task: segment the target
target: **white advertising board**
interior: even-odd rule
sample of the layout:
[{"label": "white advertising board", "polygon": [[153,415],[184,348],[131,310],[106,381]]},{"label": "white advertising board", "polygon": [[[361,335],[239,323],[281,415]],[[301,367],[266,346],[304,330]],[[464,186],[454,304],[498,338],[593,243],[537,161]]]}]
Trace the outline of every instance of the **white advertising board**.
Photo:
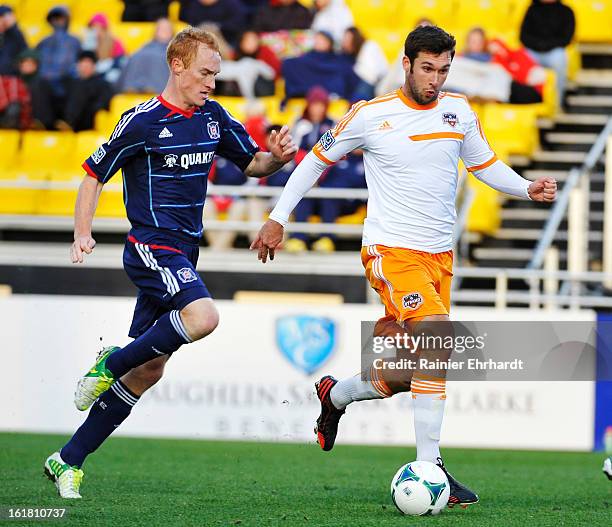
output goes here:
[{"label": "white advertising board", "polygon": [[[313,383],[326,372],[340,378],[358,373],[360,366],[360,321],[378,319],[383,308],[376,305],[341,305],[337,306],[241,304],[229,301],[217,302],[222,320],[217,330],[204,340],[181,348],[169,361],[164,378],[143,397],[117,435],[182,437],[216,439],[314,442],[313,426],[320,407],[313,391]],[[71,433],[86,416],[74,408],[72,400],[76,379],[92,364],[100,345],[124,345],[135,301],[123,298],[38,296],[1,297],[3,381],[0,385],[2,430]],[[449,382],[445,421],[442,433],[442,445],[490,448],[588,450],[592,448],[594,382]],[[408,393],[382,401],[369,401],[351,405],[341,423],[338,443],[414,445],[411,397]],[[283,355],[277,339],[277,325],[283,317],[296,315],[328,317],[335,330],[328,358],[319,364],[301,364],[299,349]],[[496,311],[492,309],[458,308],[452,313],[454,320],[594,320],[593,312],[532,312],[525,310]]]}]

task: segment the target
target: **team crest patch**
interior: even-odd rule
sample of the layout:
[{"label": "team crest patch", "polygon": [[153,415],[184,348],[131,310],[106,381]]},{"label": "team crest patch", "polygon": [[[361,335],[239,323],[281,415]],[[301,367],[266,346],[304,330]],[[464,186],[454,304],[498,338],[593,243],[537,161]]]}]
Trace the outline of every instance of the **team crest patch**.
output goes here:
[{"label": "team crest patch", "polygon": [[91,158],[95,164],[99,164],[99,162],[103,159],[106,154],[106,152],[102,145],[91,155]]},{"label": "team crest patch", "polygon": [[444,123],[449,125],[453,127],[455,127],[458,121],[457,115],[455,113],[445,112],[447,113],[443,113],[442,119]]},{"label": "team crest patch", "polygon": [[172,168],[178,164],[178,156],[174,154],[168,154],[164,156],[164,158],[165,162],[164,167]]},{"label": "team crest patch", "polygon": [[207,127],[208,133],[211,139],[219,139],[220,137],[220,130],[219,123],[216,121],[211,121],[207,123]]},{"label": "team crest patch", "polygon": [[197,280],[197,277],[194,271],[190,268],[182,268],[177,271],[177,275],[179,279],[180,279],[182,283],[187,283],[192,282]]},{"label": "team crest patch", "polygon": [[423,298],[420,293],[414,292],[403,296],[402,301],[404,309],[415,310],[421,305],[423,304]]},{"label": "team crest patch", "polygon": [[319,142],[323,150],[327,150],[332,147],[335,142],[335,139],[331,130],[326,131],[321,137]]}]

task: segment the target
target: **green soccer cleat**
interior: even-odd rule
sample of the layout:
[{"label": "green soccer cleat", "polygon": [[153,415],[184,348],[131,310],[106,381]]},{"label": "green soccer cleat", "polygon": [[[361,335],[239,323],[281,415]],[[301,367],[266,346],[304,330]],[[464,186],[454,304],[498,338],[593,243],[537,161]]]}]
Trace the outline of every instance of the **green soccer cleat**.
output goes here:
[{"label": "green soccer cleat", "polygon": [[96,362],[92,368],[78,381],[75,393],[74,402],[77,409],[82,411],[86,410],[94,403],[97,398],[110,388],[115,381],[113,375],[106,367],[106,361],[110,354],[120,349],[119,347],[111,346],[102,349],[99,353]]},{"label": "green soccer cleat", "polygon": [[60,497],[67,499],[79,499],[82,497],[79,492],[80,487],[84,474],[82,470],[77,467],[73,467],[64,462],[61,457],[59,451],[48,457],[44,465],[44,473],[50,480],[54,482]]}]

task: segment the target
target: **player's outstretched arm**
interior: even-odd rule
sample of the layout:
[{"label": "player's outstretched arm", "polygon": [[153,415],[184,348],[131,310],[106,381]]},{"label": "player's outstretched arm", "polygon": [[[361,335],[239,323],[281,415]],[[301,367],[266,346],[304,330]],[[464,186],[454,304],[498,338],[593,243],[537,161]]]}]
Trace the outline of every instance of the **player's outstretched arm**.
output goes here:
[{"label": "player's outstretched arm", "polygon": [[293,143],[291,135],[287,126],[283,126],[279,132],[272,131],[270,138],[270,152],[257,152],[250,163],[245,170],[245,175],[258,178],[265,177],[272,174],[294,158],[298,150],[297,146]]},{"label": "player's outstretched arm", "polygon": [[547,202],[551,202],[556,199],[557,185],[555,179],[550,177],[543,177],[531,182],[522,177],[506,164],[498,160],[491,165],[484,169],[478,170],[473,172],[476,178],[496,190],[518,197],[530,199],[534,201]]},{"label": "player's outstretched arm", "polygon": [[72,263],[83,263],[83,253],[90,254],[94,248],[96,243],[91,234],[93,219],[103,184],[87,174],[84,178],[79,188],[78,194],[75,206],[75,216],[74,241],[71,247],[71,259]]}]

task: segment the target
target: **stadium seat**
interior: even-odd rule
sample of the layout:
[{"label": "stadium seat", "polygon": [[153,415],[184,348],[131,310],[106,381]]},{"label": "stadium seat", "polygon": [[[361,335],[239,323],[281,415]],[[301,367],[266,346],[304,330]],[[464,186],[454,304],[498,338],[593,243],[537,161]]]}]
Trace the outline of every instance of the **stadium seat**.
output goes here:
[{"label": "stadium seat", "polygon": [[120,22],[124,7],[122,0],[94,0],[92,1],[76,1],[72,13],[72,22],[76,25],[86,26],[90,19],[97,13],[104,13],[109,19],[111,32],[115,32],[115,24]]},{"label": "stadium seat", "polygon": [[365,31],[369,27],[376,27],[392,29],[400,29],[402,21],[398,14],[401,13],[402,7],[405,2],[401,0],[361,0],[352,2],[350,8],[354,18],[355,25]]},{"label": "stadium seat", "polygon": [[75,0],[65,0],[61,1],[57,0],[21,0],[18,12],[19,17],[18,19],[20,26],[25,27],[31,24],[43,24],[47,25],[46,18],[48,11],[52,8],[60,5],[67,7],[72,16],[74,11]]},{"label": "stadium seat", "polygon": [[0,178],[4,178],[4,171],[15,166],[15,163],[19,148],[20,134],[17,130],[0,130],[0,150],[2,154],[0,157]]},{"label": "stadium seat", "polygon": [[18,155],[16,166],[12,172],[15,177],[24,177],[33,181],[49,180],[54,174],[61,173],[69,168],[70,154],[74,151],[75,141],[75,134],[67,132],[53,132],[27,131],[22,134],[22,145]]},{"label": "stadium seat", "polygon": [[482,115],[482,123],[488,140],[495,151],[498,144],[504,152],[511,154],[531,156],[537,148],[539,144],[538,128],[536,123],[537,113],[536,105],[515,105],[490,103],[485,105]]},{"label": "stadium seat", "polygon": [[608,43],[612,42],[612,0],[567,0],[567,4],[573,9],[576,17],[576,30],[575,39],[579,42],[603,42]]},{"label": "stadium seat", "polygon": [[503,198],[500,193],[478,180],[472,174],[468,174],[467,187],[473,192],[473,200],[469,211],[466,225],[466,229],[471,232],[476,232],[490,236],[494,235],[501,224],[501,202]]},{"label": "stadium seat", "polygon": [[214,96],[213,99],[220,104],[236,119],[242,122],[244,122],[246,115],[246,106],[247,102],[245,98],[240,97],[218,96]]},{"label": "stadium seat", "polygon": [[403,49],[405,39],[407,35],[407,31],[403,30],[391,30],[386,28],[368,27],[369,28],[364,28],[366,37],[375,41],[380,45],[385,55],[388,62],[391,63],[396,60],[398,56]]},{"label": "stadium seat", "polygon": [[152,94],[117,94],[112,99],[110,105],[110,123],[106,124],[110,126],[110,130],[112,130],[124,112],[150,99],[156,95]]},{"label": "stadium seat", "polygon": [[397,17],[399,14],[400,23],[399,30],[403,35],[403,40],[421,19],[426,19],[430,20],[435,24],[446,29],[453,23],[453,10],[454,2],[447,0],[412,0],[409,2],[403,2],[399,11],[391,16]]},{"label": "stadium seat", "polygon": [[466,30],[478,26],[482,27],[489,32],[496,32],[506,30],[508,23],[508,19],[511,13],[511,4],[510,0],[462,0],[455,4],[455,9],[453,15],[452,26]]},{"label": "stadium seat", "polygon": [[155,30],[155,24],[152,22],[123,22],[114,25],[111,29],[115,37],[119,39],[125,48],[127,53],[131,55],[153,39]]}]

